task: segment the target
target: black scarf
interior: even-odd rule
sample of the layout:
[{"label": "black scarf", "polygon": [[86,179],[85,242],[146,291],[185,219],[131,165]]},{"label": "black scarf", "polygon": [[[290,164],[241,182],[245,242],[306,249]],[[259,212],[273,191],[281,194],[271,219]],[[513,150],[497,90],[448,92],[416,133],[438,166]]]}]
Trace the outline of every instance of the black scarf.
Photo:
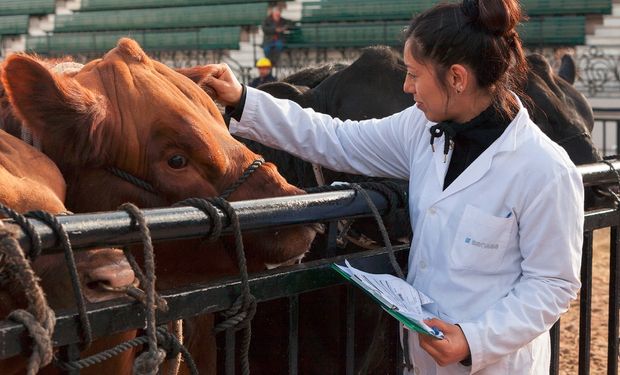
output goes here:
[{"label": "black scarf", "polygon": [[432,148],[434,139],[445,135],[444,151],[444,156],[447,156],[450,147],[454,148],[447,173],[444,180],[444,190],[479,156],[503,133],[510,123],[512,119],[502,111],[498,111],[493,104],[492,104],[480,114],[468,122],[461,124],[450,121],[441,122],[431,127],[430,132],[431,135],[430,142]]}]

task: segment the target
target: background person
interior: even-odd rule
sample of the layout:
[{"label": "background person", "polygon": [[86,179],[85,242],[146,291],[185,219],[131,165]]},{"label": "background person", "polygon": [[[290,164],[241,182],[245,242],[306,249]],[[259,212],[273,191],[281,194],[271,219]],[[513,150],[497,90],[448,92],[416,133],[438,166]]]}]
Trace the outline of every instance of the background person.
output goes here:
[{"label": "background person", "polygon": [[253,79],[249,84],[249,86],[255,88],[265,83],[272,82],[277,80],[272,74],[272,63],[268,58],[264,57],[257,60],[256,64],[259,74],[259,76]]},{"label": "background person", "polygon": [[261,25],[263,32],[263,44],[264,56],[271,60],[274,65],[278,64],[280,55],[284,47],[284,37],[287,30],[293,23],[289,20],[281,17],[281,9],[277,6],[275,6],[270,9],[269,15],[264,20]]},{"label": "background person", "polygon": [[408,264],[408,282],[436,302],[425,306],[439,318],[426,322],[444,332],[444,341],[410,332],[405,345],[413,365],[406,374],[548,374],[550,361],[550,328],[578,294],[584,213],[582,177],[564,150],[542,133],[514,93],[527,68],[519,36],[515,29],[522,16],[517,0],[470,0],[436,6],[413,19],[405,34],[404,56],[407,72],[403,90],[413,96],[417,104],[389,117],[362,121],[342,121],[240,85],[227,65],[212,66],[214,74],[206,83],[214,89],[220,102],[229,106],[230,132],[289,152],[307,160],[339,171],[376,176],[409,179],[409,210],[414,234]]}]

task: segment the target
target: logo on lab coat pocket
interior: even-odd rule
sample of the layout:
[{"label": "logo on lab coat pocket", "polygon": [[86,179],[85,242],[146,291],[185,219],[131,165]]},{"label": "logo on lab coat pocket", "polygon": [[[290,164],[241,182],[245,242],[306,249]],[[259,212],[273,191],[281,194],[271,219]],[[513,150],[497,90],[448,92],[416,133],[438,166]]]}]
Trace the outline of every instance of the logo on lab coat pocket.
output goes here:
[{"label": "logo on lab coat pocket", "polygon": [[482,242],[474,240],[469,237],[465,237],[465,243],[474,246],[481,248],[488,249],[497,249],[499,248],[499,244],[495,243],[490,243]]}]

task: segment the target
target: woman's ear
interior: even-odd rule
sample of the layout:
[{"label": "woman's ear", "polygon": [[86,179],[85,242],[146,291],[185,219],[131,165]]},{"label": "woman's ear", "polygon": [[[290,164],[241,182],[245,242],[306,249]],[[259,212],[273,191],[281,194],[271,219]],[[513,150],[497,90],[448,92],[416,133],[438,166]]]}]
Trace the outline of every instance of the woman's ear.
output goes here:
[{"label": "woman's ear", "polygon": [[469,70],[464,66],[460,64],[455,64],[450,67],[448,74],[448,82],[451,88],[458,94],[460,94],[464,92],[468,86],[471,76]]}]

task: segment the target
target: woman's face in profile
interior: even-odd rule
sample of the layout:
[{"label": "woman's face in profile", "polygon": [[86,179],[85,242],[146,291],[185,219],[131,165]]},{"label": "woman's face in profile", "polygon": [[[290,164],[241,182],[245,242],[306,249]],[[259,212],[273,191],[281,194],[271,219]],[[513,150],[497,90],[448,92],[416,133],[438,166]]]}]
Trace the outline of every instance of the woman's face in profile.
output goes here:
[{"label": "woman's face in profile", "polygon": [[447,98],[443,89],[440,85],[435,74],[434,67],[429,63],[422,64],[413,57],[411,53],[411,40],[408,40],[405,44],[403,56],[407,71],[403,89],[404,92],[412,95],[418,107],[425,115],[428,120],[435,122],[440,122],[447,119],[447,115],[446,111],[447,105]]}]

